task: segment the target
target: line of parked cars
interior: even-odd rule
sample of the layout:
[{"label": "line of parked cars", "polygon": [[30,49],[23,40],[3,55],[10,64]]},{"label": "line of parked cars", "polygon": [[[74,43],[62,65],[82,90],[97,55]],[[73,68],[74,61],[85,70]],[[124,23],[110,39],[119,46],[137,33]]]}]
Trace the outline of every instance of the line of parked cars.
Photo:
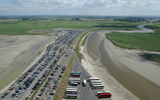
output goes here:
[{"label": "line of parked cars", "polygon": [[[54,51],[50,54],[51,50],[55,49],[53,48],[53,44],[51,45],[50,45],[48,50],[44,56],[36,63],[38,64],[36,64],[25,73],[13,86],[0,97],[0,99],[5,98],[11,91],[15,90],[14,93],[12,91],[12,97],[11,95],[12,99],[14,97],[20,97],[22,93],[24,93],[30,86],[33,82],[38,76],[46,67],[56,54],[56,50]],[[72,39],[79,33],[83,31],[79,30],[78,32],[76,32],[74,36],[73,37],[73,32],[77,31],[76,30],[71,31],[68,35],[64,36],[66,37],[59,38],[57,43],[54,44],[59,46],[58,47],[58,48],[63,44],[68,43],[66,42],[70,39]],[[49,71],[53,65],[57,62],[57,59],[59,59],[60,55],[58,55],[56,60],[54,60],[54,61],[45,72],[39,80],[38,78],[38,80],[32,89],[33,90],[35,90],[39,85],[42,81],[43,79]],[[65,67],[62,68],[62,74],[65,70]],[[52,77],[54,74],[54,72],[52,72],[51,75]],[[61,45],[57,45],[61,43],[62,43]],[[33,92],[32,90],[30,94]],[[37,69],[36,71],[33,70]],[[32,75],[29,74],[33,73]],[[61,77],[63,76],[58,76]],[[34,73],[32,72],[34,71]],[[57,82],[56,84],[58,84]],[[56,69],[55,70],[56,72]]]},{"label": "line of parked cars", "polygon": [[[40,91],[42,92],[38,95],[38,96],[36,100],[40,99],[41,98],[40,95],[41,97],[44,92],[45,90],[46,92],[46,87],[50,86],[50,81],[55,78],[53,78],[53,77],[57,71],[59,67],[62,67],[59,65],[57,65],[50,74],[50,76],[49,76],[47,81],[43,86]],[[60,46],[66,43],[67,43],[69,37],[70,39],[70,37],[75,38],[71,36],[73,34],[71,34],[67,35],[67,36],[62,38],[58,38],[58,42],[54,44],[57,45],[53,50],[57,51],[55,50],[59,49],[59,47],[62,47]],[[58,80],[55,80],[54,86],[53,86],[51,91],[50,91],[49,95],[54,95],[57,88],[58,88],[58,84],[60,83],[62,76],[63,75],[59,75],[57,79]],[[62,68],[62,70],[61,74],[64,73],[64,72],[66,68],[64,65]],[[55,58],[60,59],[58,58],[62,55],[59,55]],[[53,54],[56,54],[56,52],[53,52]],[[46,100],[49,100],[49,96],[48,99]],[[61,43],[63,44],[58,44]]]}]

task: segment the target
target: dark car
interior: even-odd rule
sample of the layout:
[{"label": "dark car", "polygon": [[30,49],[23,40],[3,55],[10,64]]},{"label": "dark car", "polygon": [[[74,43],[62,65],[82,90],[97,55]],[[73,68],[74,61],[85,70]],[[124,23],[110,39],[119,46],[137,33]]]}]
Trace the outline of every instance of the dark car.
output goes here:
[{"label": "dark car", "polygon": [[62,78],[62,75],[59,75],[59,78]]},{"label": "dark car", "polygon": [[49,95],[54,95],[55,93],[55,91],[52,92],[51,91]]},{"label": "dark car", "polygon": [[54,89],[56,90],[58,87],[55,85],[51,88]]},{"label": "dark car", "polygon": [[51,76],[54,76],[56,74],[52,73],[51,72]]},{"label": "dark car", "polygon": [[44,92],[45,88],[43,88],[42,87],[41,92]]}]

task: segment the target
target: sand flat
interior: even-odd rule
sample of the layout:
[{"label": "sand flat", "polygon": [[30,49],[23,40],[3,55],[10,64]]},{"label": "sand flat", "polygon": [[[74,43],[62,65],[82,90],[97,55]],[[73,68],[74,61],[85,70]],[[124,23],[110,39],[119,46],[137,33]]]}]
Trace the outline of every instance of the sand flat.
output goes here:
[{"label": "sand flat", "polygon": [[[114,96],[113,99],[117,100],[137,100],[138,98],[146,100],[146,99],[151,100],[153,99],[156,100],[160,98],[159,94],[160,92],[159,82],[160,82],[158,77],[160,73],[159,66],[157,63],[149,61],[140,57],[139,56],[138,54],[143,52],[159,54],[159,52],[153,52],[141,50],[134,50],[122,49],[113,45],[111,41],[107,40],[105,37],[105,33],[116,32],[126,32],[128,33],[129,31],[119,30],[121,31],[115,30],[108,30],[104,31],[100,31],[92,33],[88,39],[87,44],[85,48],[87,49],[83,51],[82,52],[84,56],[86,58],[82,60],[82,63],[91,75],[95,76],[100,78],[106,87],[105,89],[112,92]],[[97,37],[93,40],[99,42],[96,48],[95,44],[88,42],[88,41],[93,41],[91,37]],[[132,33],[137,33],[137,31],[130,31],[131,34]],[[97,52],[99,52],[99,57],[97,57]],[[91,48],[92,46],[92,50],[91,50],[87,48]],[[99,37],[102,37],[101,40]],[[147,31],[145,30],[146,31],[141,31],[143,32]],[[120,82],[121,84],[118,83]]]},{"label": "sand flat", "polygon": [[[19,76],[24,72],[24,70],[28,69],[28,66],[32,67],[31,66],[31,62],[33,66],[33,62],[37,61],[41,56],[39,56],[43,54],[41,53],[45,53],[46,46],[54,42],[55,38],[54,36],[40,35],[16,35],[12,36],[6,35],[1,35],[0,38],[0,79],[1,83],[0,84],[1,88],[0,89],[4,88],[5,85],[6,87],[6,84],[13,83],[14,79],[18,77]],[[6,79],[7,77],[7,80],[3,80]],[[0,91],[1,93],[2,91],[2,90]],[[2,89],[4,90],[6,89]]]}]

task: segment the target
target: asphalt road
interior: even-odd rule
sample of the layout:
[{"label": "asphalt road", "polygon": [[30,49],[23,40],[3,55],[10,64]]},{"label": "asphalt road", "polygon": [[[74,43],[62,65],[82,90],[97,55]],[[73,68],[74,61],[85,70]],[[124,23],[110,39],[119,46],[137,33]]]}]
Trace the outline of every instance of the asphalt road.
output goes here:
[{"label": "asphalt road", "polygon": [[[88,80],[88,78],[90,75],[81,64],[79,61],[77,56],[75,52],[73,50],[72,54],[74,55],[75,63],[73,67],[72,71],[81,71],[81,78],[80,76],[81,80],[81,84],[79,86],[79,92],[77,100],[95,100],[99,99],[95,96],[97,93],[97,91],[104,91],[101,89],[96,89],[94,90],[90,88],[92,87],[90,87],[88,82],[85,88],[84,86],[83,88],[82,83],[84,79]],[[80,35],[76,37],[72,45],[70,46],[74,47]],[[110,98],[105,99],[107,98],[103,99],[104,100],[113,100]],[[68,100],[74,100],[72,99],[65,99]]]},{"label": "asphalt road", "polygon": [[[73,66],[73,71],[81,71],[81,77],[80,75],[81,80],[81,84],[79,86],[79,94],[77,100],[97,100],[98,98],[94,95],[96,95],[98,91],[103,91],[103,89],[91,89],[91,86],[90,88],[88,81],[86,87],[84,87],[83,88],[82,83],[85,78],[87,81],[89,76],[90,78],[90,75],[81,64],[79,61],[77,56],[75,52],[73,52],[74,57],[75,61],[74,68]],[[104,98],[106,99],[102,99],[105,100],[113,100],[110,98]]]},{"label": "asphalt road", "polygon": [[[68,46],[68,43],[64,44],[66,45],[61,45],[61,47],[57,50],[57,54],[56,55],[50,62],[45,69],[45,70],[42,71],[27,90],[23,93],[22,94],[19,98],[17,97],[13,98],[9,97],[16,91],[10,91],[13,92],[6,96],[7,97],[3,100],[15,100],[15,99],[19,100],[23,100],[27,97],[28,97],[33,88],[36,83],[38,79],[40,79],[44,72],[48,69],[51,64],[56,58],[58,54],[59,50],[63,48],[62,52],[61,53],[64,51],[70,56],[66,57],[64,55],[60,58],[58,62],[55,66],[60,65],[61,67],[58,67],[58,69],[53,77],[53,78],[50,82],[49,81],[50,85],[46,87],[44,92],[42,93],[41,100],[47,100],[47,99],[49,96],[54,97],[54,95],[50,95],[48,94],[52,91],[57,91],[52,89],[52,88],[55,84],[54,82],[58,79],[59,75],[63,75],[63,73],[61,73],[62,69],[60,68],[64,66],[66,67],[68,64],[72,55],[74,55],[75,63],[73,69],[73,71],[81,71],[81,84],[79,86],[79,92],[77,100],[95,100],[99,99],[95,96],[97,92],[98,91],[102,91],[102,89],[96,89],[94,90],[90,88],[88,81],[86,87],[84,87],[83,88],[82,83],[84,79],[88,80],[89,74],[84,68],[79,61],[76,54],[72,48],[71,50],[71,47],[75,47],[77,41],[81,35],[80,33],[74,40],[73,42],[68,49],[66,48],[64,48]],[[42,86],[36,94],[33,100],[35,100],[35,99],[41,92],[42,87],[44,86],[48,79],[44,82]],[[33,71],[29,74],[31,75],[35,72],[40,65],[39,63],[39,66]],[[47,59],[49,58],[47,56],[41,64]],[[113,100],[110,98],[106,99],[104,100]],[[56,45],[54,44],[55,45],[51,48],[53,49]],[[52,49],[51,54],[52,53],[54,52]],[[27,78],[24,80],[25,81]],[[21,83],[23,83],[22,81]],[[68,98],[67,100],[69,100]]]},{"label": "asphalt road", "polygon": [[[57,80],[59,75],[63,75],[65,73],[61,73],[62,70],[61,67],[65,66],[65,68],[68,64],[71,57],[71,55],[67,57],[66,57],[63,55],[60,59],[56,65],[57,66],[58,65],[62,66],[60,67],[59,67],[57,71],[53,74],[55,74],[53,77],[54,79],[50,81],[50,86],[47,86],[44,92],[41,92],[41,88],[43,87],[41,87],[37,93],[36,94],[33,100],[35,100],[36,96],[37,96],[41,93],[43,93],[41,97],[40,95],[41,99],[42,100],[47,100],[47,99],[49,96],[54,97],[54,95],[50,95],[48,94],[52,91],[57,91],[52,89],[52,87],[56,84],[54,82]],[[47,81],[48,80],[46,80],[43,85],[41,86],[44,86]],[[57,84],[56,86],[58,86]]]}]

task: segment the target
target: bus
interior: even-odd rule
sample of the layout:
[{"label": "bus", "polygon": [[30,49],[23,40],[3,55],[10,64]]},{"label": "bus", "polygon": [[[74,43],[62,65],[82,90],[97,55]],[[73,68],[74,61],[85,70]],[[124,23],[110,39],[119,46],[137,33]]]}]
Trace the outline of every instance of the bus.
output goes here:
[{"label": "bus", "polygon": [[110,91],[99,91],[98,90],[97,95],[105,93],[110,93]]},{"label": "bus", "polygon": [[78,85],[76,86],[69,86],[66,88],[78,88],[79,90],[79,86]]},{"label": "bus", "polygon": [[105,92],[103,93],[98,93],[97,96],[99,98],[111,98],[111,96],[112,96],[110,92],[106,93]]},{"label": "bus", "polygon": [[71,71],[71,75],[75,74],[79,74],[80,76],[81,72],[79,71]]},{"label": "bus", "polygon": [[88,81],[95,80],[99,80],[99,78],[90,77]]},{"label": "bus", "polygon": [[70,81],[70,84],[75,83],[80,84],[80,81]]},{"label": "bus", "polygon": [[65,94],[78,94],[78,90],[66,90]]},{"label": "bus", "polygon": [[91,80],[90,82],[91,84],[94,83],[101,83],[101,80]]},{"label": "bus", "polygon": [[65,97],[63,98],[72,99],[77,99],[77,96],[79,95],[71,94],[65,94]]},{"label": "bus", "polygon": [[78,86],[80,84],[71,82],[69,85],[72,86]]},{"label": "bus", "polygon": [[80,81],[80,78],[74,78],[72,77],[68,79],[71,81]]},{"label": "bus", "polygon": [[86,80],[84,78],[83,85],[85,88],[86,86]]},{"label": "bus", "polygon": [[67,88],[67,90],[78,90],[79,92],[79,88]]},{"label": "bus", "polygon": [[67,89],[71,89],[69,88],[73,89],[71,88],[75,89],[79,89],[79,87],[77,86],[68,86]]},{"label": "bus", "polygon": [[104,87],[104,85],[94,85],[93,84],[92,89],[103,89]]},{"label": "bus", "polygon": [[101,83],[91,83],[91,86],[96,85],[104,85]]}]

